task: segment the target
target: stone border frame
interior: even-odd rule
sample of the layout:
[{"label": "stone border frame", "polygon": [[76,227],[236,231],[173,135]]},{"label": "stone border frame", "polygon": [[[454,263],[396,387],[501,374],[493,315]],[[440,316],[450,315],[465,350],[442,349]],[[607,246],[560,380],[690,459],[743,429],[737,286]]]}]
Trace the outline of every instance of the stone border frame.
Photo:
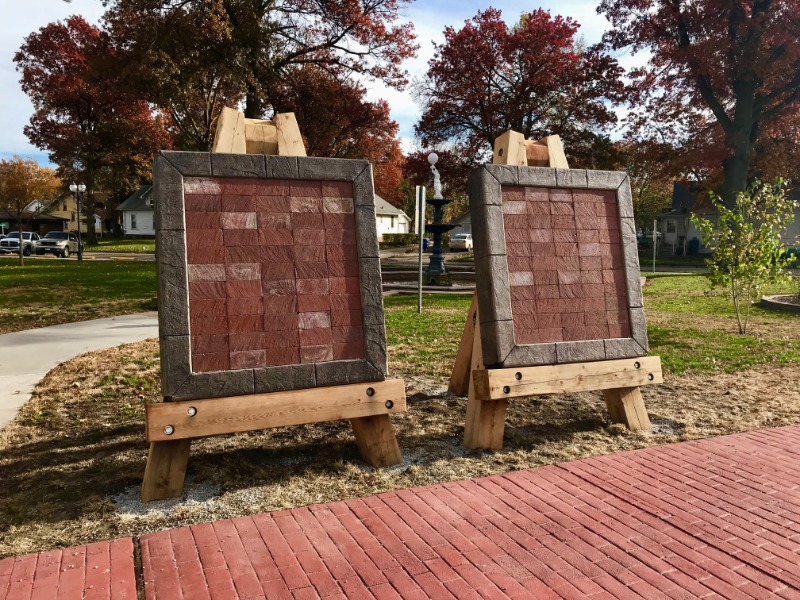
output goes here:
[{"label": "stone border frame", "polygon": [[[282,156],[163,151],[156,159],[153,166],[162,394],[166,400],[187,400],[282,391],[385,380],[388,371],[378,238],[374,209],[374,194],[372,170],[370,162],[359,160]],[[358,359],[200,373],[193,373],[191,367],[191,351],[184,195],[184,177],[218,177],[345,181],[352,182],[361,293],[365,359]]]},{"label": "stone border frame", "polygon": [[[648,344],[641,286],[635,225],[629,179],[626,173],[620,172],[508,166],[504,165],[486,165],[475,170],[469,175],[468,188],[474,242],[477,291],[484,364],[488,367],[514,367],[558,364],[638,357],[647,354]],[[514,335],[501,191],[502,185],[556,188],[582,188],[615,191],[619,212],[631,337],[608,339],[516,345]]]}]

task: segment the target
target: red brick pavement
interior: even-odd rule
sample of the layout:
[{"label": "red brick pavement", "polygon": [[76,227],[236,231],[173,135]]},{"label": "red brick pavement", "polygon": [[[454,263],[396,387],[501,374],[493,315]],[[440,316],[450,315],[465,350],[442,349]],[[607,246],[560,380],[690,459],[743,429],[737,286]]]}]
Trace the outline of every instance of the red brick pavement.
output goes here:
[{"label": "red brick pavement", "polygon": [[141,537],[145,592],[147,600],[176,599],[424,598],[675,598],[800,598],[800,425],[623,453],[484,478],[387,493],[376,496],[163,531]]},{"label": "red brick pavement", "polygon": [[83,546],[0,560],[0,598],[12,600],[136,600],[137,594],[133,558],[133,542],[130,537],[107,542],[99,542]]}]

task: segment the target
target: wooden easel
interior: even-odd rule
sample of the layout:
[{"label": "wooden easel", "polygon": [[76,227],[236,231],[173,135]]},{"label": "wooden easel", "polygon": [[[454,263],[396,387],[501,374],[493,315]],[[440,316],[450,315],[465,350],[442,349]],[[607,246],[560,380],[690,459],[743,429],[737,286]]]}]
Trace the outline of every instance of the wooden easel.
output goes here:
[{"label": "wooden easel", "polygon": [[401,378],[377,382],[305,389],[292,391],[198,400],[165,402],[146,405],[146,433],[150,446],[141,492],[142,501],[176,498],[182,494],[192,438],[344,419],[349,418],[361,457],[373,467],[385,467],[401,463],[403,459],[389,417],[393,413],[406,412],[405,384]]},{"label": "wooden easel", "polygon": [[[487,369],[483,364],[478,301],[474,293],[449,383],[449,391],[457,395],[468,397],[464,441],[465,448],[502,449],[507,404],[510,399],[535,395],[589,391],[603,391],[610,418],[614,422],[625,424],[630,430],[647,431],[651,426],[639,386],[663,382],[659,356],[530,367]],[[494,150],[495,164],[569,167],[558,135],[536,142],[526,141],[521,134],[509,130],[497,139]],[[541,162],[546,157],[546,164],[532,164],[530,156],[538,156],[533,160]]]},{"label": "wooden easel", "polygon": [[[363,459],[374,468],[401,464],[404,460],[388,415],[406,411],[405,383],[401,378],[376,382],[314,388],[290,391],[185,401],[172,401],[146,405],[146,434],[150,447],[141,490],[141,500],[145,502],[182,496],[192,438],[344,419],[350,420],[357,446]],[[304,144],[293,113],[278,114],[273,122],[245,119],[241,112],[225,107],[219,118],[213,152],[306,156]]]}]

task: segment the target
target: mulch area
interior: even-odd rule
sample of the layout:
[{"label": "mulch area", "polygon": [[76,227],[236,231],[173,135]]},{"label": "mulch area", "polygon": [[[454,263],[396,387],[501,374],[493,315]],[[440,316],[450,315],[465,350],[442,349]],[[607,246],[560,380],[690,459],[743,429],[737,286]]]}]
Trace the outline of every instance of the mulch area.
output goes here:
[{"label": "mulch area", "polygon": [[[800,425],[662,446],[474,479],[394,491],[373,496],[183,527],[139,537],[144,597],[149,600],[184,598],[587,598],[797,598],[800,587]],[[55,596],[61,585],[56,555],[48,553],[0,561],[0,599]],[[110,573],[112,585],[85,597],[130,598],[130,586],[114,589],[114,560],[109,563],[97,564],[92,575]],[[83,570],[89,572],[91,552],[84,551]],[[59,556],[76,556],[69,548]]]}]

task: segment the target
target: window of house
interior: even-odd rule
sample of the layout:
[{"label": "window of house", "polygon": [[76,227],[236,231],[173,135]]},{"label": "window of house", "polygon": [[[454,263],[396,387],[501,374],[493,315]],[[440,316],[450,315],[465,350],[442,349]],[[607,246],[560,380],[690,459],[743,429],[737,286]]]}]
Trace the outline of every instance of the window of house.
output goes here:
[{"label": "window of house", "polygon": [[72,212],[71,215],[71,220],[73,223],[76,219],[75,212]]},{"label": "window of house", "polygon": [[130,218],[130,229],[132,230],[136,230],[137,228],[136,219],[136,215],[131,213]]},{"label": "window of house", "polygon": [[395,216],[391,216],[390,219],[390,227],[393,228],[395,227]]},{"label": "window of house", "polygon": [[666,223],[666,232],[669,233],[675,233],[676,231],[676,221],[674,220],[667,220]]},{"label": "window of house", "polygon": [[67,205],[65,202],[63,205],[63,211],[65,211],[65,213],[68,209]]}]

